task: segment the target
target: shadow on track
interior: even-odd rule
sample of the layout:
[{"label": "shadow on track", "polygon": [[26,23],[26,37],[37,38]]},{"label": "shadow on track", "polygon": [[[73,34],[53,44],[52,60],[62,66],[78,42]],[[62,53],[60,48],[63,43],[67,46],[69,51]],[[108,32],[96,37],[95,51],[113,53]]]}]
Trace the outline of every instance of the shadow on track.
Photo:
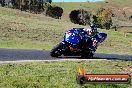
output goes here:
[{"label": "shadow on track", "polygon": [[96,53],[94,57],[100,58],[101,59],[114,60],[124,60],[129,61],[127,60],[132,61],[132,55],[124,55],[110,54],[101,54],[97,53],[97,55]]},{"label": "shadow on track", "polygon": [[[119,60],[132,61],[132,56],[130,55],[123,55],[109,54],[104,54],[96,53],[92,59],[100,59],[113,60]],[[62,56],[58,58],[62,59],[66,58],[67,59],[76,59],[74,58],[79,59],[84,59],[79,56]]]}]

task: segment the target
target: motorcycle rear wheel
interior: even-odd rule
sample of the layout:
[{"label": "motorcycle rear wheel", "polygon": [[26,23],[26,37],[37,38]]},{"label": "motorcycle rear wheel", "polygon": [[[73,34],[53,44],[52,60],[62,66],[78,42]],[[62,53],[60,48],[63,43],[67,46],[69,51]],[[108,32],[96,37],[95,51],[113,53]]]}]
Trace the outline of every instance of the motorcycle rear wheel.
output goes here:
[{"label": "motorcycle rear wheel", "polygon": [[94,55],[91,51],[85,51],[87,50],[83,51],[82,50],[81,58],[85,59],[89,59],[93,58],[93,54]]}]

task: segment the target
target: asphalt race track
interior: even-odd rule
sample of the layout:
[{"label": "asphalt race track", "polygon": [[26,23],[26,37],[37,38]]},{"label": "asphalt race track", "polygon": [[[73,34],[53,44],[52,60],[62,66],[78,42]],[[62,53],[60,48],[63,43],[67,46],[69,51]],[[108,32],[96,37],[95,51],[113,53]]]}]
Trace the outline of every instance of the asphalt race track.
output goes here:
[{"label": "asphalt race track", "polygon": [[[71,57],[67,56],[69,57],[62,56],[58,58],[54,58],[50,56],[50,51],[38,50],[32,50],[16,49],[2,49],[1,47],[0,52],[0,61],[1,63],[13,61],[33,61],[31,60],[36,61],[38,60],[43,61],[50,61],[59,60],[57,61],[62,60],[83,60],[79,57]],[[122,55],[106,54],[97,54],[99,53],[95,54],[93,59],[91,60],[127,60],[132,61],[132,55]],[[85,59],[88,60],[90,59]]]}]

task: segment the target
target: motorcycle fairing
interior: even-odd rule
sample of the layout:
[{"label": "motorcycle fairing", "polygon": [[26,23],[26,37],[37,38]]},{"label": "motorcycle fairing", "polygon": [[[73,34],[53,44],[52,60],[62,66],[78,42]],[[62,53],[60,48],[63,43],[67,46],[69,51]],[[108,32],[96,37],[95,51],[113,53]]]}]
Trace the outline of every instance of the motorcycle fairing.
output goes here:
[{"label": "motorcycle fairing", "polygon": [[80,36],[75,33],[75,30],[72,29],[72,30],[67,31],[64,36],[64,41],[65,41],[71,44],[72,45],[77,45],[80,41],[81,40]]},{"label": "motorcycle fairing", "polygon": [[93,40],[96,40],[101,43],[105,41],[104,40],[107,38],[107,34],[105,33],[99,33],[93,37]]}]

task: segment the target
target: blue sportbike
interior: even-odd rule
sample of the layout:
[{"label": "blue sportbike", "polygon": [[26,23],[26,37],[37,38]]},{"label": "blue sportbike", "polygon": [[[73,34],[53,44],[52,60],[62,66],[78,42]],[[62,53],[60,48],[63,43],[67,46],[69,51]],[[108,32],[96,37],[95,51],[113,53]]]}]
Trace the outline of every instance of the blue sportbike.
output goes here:
[{"label": "blue sportbike", "polygon": [[[64,38],[62,42],[57,45],[52,49],[50,53],[52,57],[58,57],[62,55],[67,56],[81,56],[83,58],[93,58],[93,51],[90,47],[93,43],[93,41],[87,37],[83,36],[85,35],[85,32],[81,31],[81,27],[80,29],[79,27],[80,30],[78,30],[72,29],[68,31],[64,34]],[[102,38],[97,38],[98,40],[100,39],[102,41],[101,39],[103,38],[102,36]],[[86,42],[85,40],[87,40],[87,44]]]}]

